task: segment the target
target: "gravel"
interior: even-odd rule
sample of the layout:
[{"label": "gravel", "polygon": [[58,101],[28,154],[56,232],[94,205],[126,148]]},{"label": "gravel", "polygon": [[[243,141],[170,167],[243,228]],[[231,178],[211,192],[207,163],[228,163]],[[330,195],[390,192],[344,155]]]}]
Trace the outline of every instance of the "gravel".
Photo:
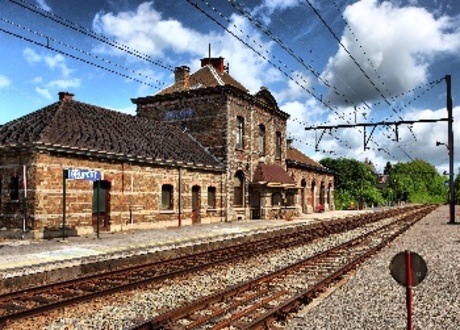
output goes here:
[{"label": "gravel", "polygon": [[[404,235],[363,265],[349,281],[325,298],[320,298],[316,307],[308,311],[307,307],[296,315],[292,315],[284,325],[284,329],[405,329],[406,322],[405,288],[396,283],[390,275],[388,266],[394,255],[405,250],[410,250],[419,254],[426,260],[428,267],[428,276],[422,283],[414,288],[414,329],[460,329],[460,298],[459,294],[460,268],[460,226],[447,225],[448,207],[442,206],[414,226]],[[267,271],[292,263],[333,245],[361,234],[363,230],[357,229],[350,232],[339,234],[303,247],[294,248],[248,261],[187,276],[108,297],[102,297],[98,300],[70,307],[25,321],[14,323],[4,329],[123,329],[137,321],[155,316],[179,305],[207,295],[223,288],[258,276]]]},{"label": "gravel", "polygon": [[[56,314],[34,317],[33,329],[64,329],[68,327],[72,329],[122,329],[142,319],[146,319],[156,316],[162,312],[205,296],[227,287],[259,276],[265,273],[303,259],[337,244],[358,236],[367,231],[392,221],[392,218],[376,224],[367,225],[368,229],[359,228],[345,233],[334,235],[302,247],[287,249],[274,254],[259,256],[245,262],[219,266],[209,270],[177,279],[154,284],[145,288],[133,290],[127,293],[102,298],[98,301],[82,304],[63,309],[58,316]],[[20,326],[22,330],[31,329],[22,322]],[[16,325],[12,324],[8,329],[14,329]]]},{"label": "gravel", "polygon": [[407,324],[406,293],[406,288],[396,283],[389,271],[389,265],[393,257],[398,253],[407,250],[417,253],[423,257],[427,264],[428,274],[424,281],[417,286],[413,288],[413,321],[414,329],[437,329],[442,330],[453,329],[460,329],[460,262],[460,226],[447,224],[449,217],[447,206],[442,206],[429,215],[413,227],[407,233],[362,266],[354,277],[321,302],[317,307],[308,312],[304,311],[292,316],[286,325],[285,329],[354,329],[405,329]]}]

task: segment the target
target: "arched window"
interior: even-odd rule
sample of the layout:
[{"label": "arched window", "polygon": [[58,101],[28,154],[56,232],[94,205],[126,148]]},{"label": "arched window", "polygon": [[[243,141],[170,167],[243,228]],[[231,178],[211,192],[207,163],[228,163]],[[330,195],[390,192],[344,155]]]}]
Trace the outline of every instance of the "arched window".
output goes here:
[{"label": "arched window", "polygon": [[324,182],[321,182],[320,189],[319,203],[324,206],[325,200],[325,186]]},{"label": "arched window", "polygon": [[237,117],[236,126],[236,143],[235,148],[238,149],[243,149],[244,147],[244,142],[243,138],[244,134],[244,118],[239,116]]},{"label": "arched window", "polygon": [[265,137],[266,133],[265,126],[261,124],[259,127],[258,148],[260,156],[261,155],[265,155]]},{"label": "arched window", "polygon": [[244,205],[244,175],[242,171],[239,171],[235,174],[234,179],[234,206],[239,207],[243,207]]},{"label": "arched window", "polygon": [[280,132],[276,132],[276,139],[275,154],[275,158],[277,159],[281,159],[281,134]]}]

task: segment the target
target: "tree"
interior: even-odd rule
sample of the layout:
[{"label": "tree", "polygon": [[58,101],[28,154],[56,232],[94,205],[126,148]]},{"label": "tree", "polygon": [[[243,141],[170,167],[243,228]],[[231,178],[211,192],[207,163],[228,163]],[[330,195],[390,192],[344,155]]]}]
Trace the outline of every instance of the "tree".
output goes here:
[{"label": "tree", "polygon": [[[376,188],[378,176],[374,173],[368,163],[364,163],[351,159],[337,159],[325,158],[319,162],[324,166],[335,172],[335,205],[336,209],[343,209],[348,207],[353,201],[357,206],[361,200],[364,204],[380,205],[387,203],[399,203],[403,202],[412,203],[437,204],[446,203],[448,196],[448,188],[444,183],[446,179],[438,173],[435,167],[425,161],[417,159],[407,163],[399,163],[392,165],[388,162],[385,169],[388,176],[386,187],[380,190]],[[460,191],[460,180],[458,175],[456,181],[457,192]],[[460,194],[456,194],[457,201],[460,201]]]},{"label": "tree", "polygon": [[454,181],[454,185],[455,197],[456,204],[460,204],[460,170],[458,174],[457,172],[457,175]]},{"label": "tree", "polygon": [[385,166],[383,173],[385,175],[390,175],[391,173],[392,168],[392,164],[388,161]]},{"label": "tree", "polygon": [[357,205],[361,203],[377,205],[382,204],[384,200],[376,187],[377,180],[377,176],[373,171],[371,166],[367,163],[360,162],[356,160],[343,158],[339,159],[326,158],[320,161],[321,164],[335,172],[335,189],[334,187],[335,195],[334,197],[336,209],[342,209],[346,208],[350,205],[351,201]]},{"label": "tree", "polygon": [[433,165],[419,159],[406,163],[399,163],[393,166],[391,170],[388,182],[394,198],[398,202],[421,203],[433,203],[438,204],[447,202],[447,197],[448,189],[444,184],[445,178],[438,173]]}]

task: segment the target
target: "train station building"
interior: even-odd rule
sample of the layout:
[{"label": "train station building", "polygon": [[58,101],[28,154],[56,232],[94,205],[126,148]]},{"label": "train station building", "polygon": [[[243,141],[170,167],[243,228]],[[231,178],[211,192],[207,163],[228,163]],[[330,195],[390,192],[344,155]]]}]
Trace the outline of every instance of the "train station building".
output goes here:
[{"label": "train station building", "polygon": [[64,225],[69,235],[81,235],[94,232],[96,227],[108,231],[152,228],[255,219],[290,219],[305,213],[333,209],[334,174],[292,146],[288,138],[287,126],[288,114],[280,109],[270,91],[263,87],[253,95],[229,74],[222,57],[201,59],[201,69],[192,74],[187,66],[175,68],[175,83],[155,95],[131,99],[137,107],[137,115],[133,116],[77,101],[72,93],[60,92],[58,102],[0,126],[0,227],[9,230],[29,229],[38,237],[57,236]]}]

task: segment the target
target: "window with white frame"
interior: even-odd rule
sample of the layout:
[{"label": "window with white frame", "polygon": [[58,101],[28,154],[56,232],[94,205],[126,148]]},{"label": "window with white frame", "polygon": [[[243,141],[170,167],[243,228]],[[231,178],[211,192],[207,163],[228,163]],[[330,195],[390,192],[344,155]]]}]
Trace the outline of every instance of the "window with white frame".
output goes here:
[{"label": "window with white frame", "polygon": [[243,149],[244,147],[244,138],[243,140],[244,134],[244,118],[239,116],[237,117],[236,126],[236,143],[235,148],[238,149]]}]

